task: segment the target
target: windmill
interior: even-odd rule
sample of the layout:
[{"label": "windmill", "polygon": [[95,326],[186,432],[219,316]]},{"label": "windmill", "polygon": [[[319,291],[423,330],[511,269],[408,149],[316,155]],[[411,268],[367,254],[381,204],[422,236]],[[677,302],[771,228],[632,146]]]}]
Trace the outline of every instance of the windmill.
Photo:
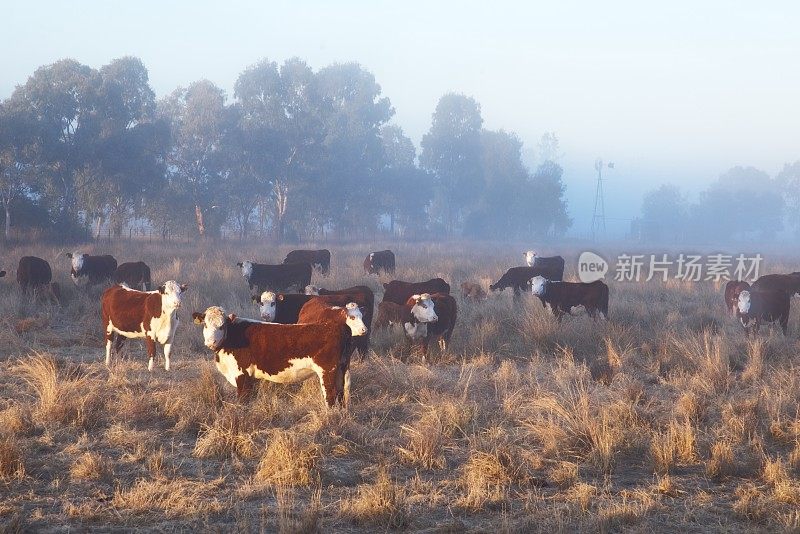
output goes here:
[{"label": "windmill", "polygon": [[[606,230],[606,221],[604,203],[602,172],[604,167],[604,163],[602,159],[598,158],[595,163],[595,168],[597,171],[597,179],[595,200],[591,228],[591,233],[592,241],[596,241],[599,235],[605,238]],[[609,162],[606,166],[610,169],[614,169],[614,162]]]}]

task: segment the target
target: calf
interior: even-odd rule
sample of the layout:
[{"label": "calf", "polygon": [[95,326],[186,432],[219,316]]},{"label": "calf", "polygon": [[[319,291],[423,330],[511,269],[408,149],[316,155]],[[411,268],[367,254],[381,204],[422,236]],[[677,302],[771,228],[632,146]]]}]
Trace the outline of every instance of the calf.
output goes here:
[{"label": "calf", "polygon": [[387,301],[402,305],[407,303],[408,299],[413,295],[419,295],[425,293],[431,294],[433,293],[450,294],[450,285],[441,278],[435,278],[424,282],[414,283],[395,280],[383,285],[384,289],[383,301]]},{"label": "calf", "polygon": [[791,294],[781,290],[766,290],[753,288],[752,290],[744,290],[739,293],[737,304],[737,315],[748,337],[752,329],[753,334],[757,335],[761,323],[779,321],[784,335],[788,334],[788,322],[790,311]]},{"label": "calf", "polygon": [[113,278],[115,284],[125,284],[133,288],[140,288],[144,291],[149,291],[151,288],[151,275],[150,268],[143,262],[128,262],[120,264],[115,271]]},{"label": "calf", "polygon": [[112,279],[117,268],[117,260],[111,255],[94,256],[79,252],[67,253],[66,256],[71,259],[71,268],[70,275],[76,286],[91,286],[106,282]]},{"label": "calf", "polygon": [[[455,300],[451,295],[438,293],[428,296],[431,304],[431,311],[436,316],[435,320],[423,323],[419,322],[416,315],[412,312],[410,324],[404,324],[405,332],[412,340],[419,339],[423,351],[423,355],[427,355],[430,340],[438,337],[440,349],[444,351],[449,343],[456,323],[457,315],[457,305]],[[425,301],[426,295],[421,295],[418,304]]]},{"label": "calf", "polygon": [[791,296],[800,292],[800,272],[794,272],[789,274],[770,274],[759,277],[752,285],[753,289],[774,290],[778,290],[788,292]]},{"label": "calf", "polygon": [[23,256],[19,261],[16,274],[17,282],[24,293],[35,292],[49,300],[53,300],[57,303],[61,301],[60,288],[56,282],[52,282],[52,271],[48,262],[41,258],[33,256]]},{"label": "calf", "polygon": [[331,256],[330,251],[325,248],[320,250],[294,250],[288,253],[285,259],[283,260],[283,264],[298,264],[307,263],[320,270],[321,273],[326,275],[329,273]]},{"label": "calf", "polygon": [[241,269],[243,277],[247,280],[250,290],[256,289],[259,293],[266,290],[281,291],[287,291],[294,286],[299,290],[310,284],[312,273],[312,267],[310,263],[270,265],[254,263],[250,261],[244,261],[235,264]]},{"label": "calf", "polygon": [[[559,256],[552,258],[537,258],[534,266],[526,267],[513,267],[507,270],[505,274],[494,284],[490,285],[490,291],[501,291],[508,287],[512,288],[515,297],[519,297],[523,291],[526,291],[531,279],[537,276],[541,276],[551,281],[559,281],[563,280],[564,260]],[[541,260],[548,260],[540,265]]]},{"label": "calf", "polygon": [[112,342],[114,351],[118,352],[126,338],[144,338],[149,358],[148,370],[152,371],[156,349],[156,342],[164,346],[165,370],[170,371],[170,355],[176,329],[179,323],[177,312],[181,305],[182,293],[187,289],[187,285],[180,285],[174,281],[168,281],[155,291],[145,292],[132,289],[124,285],[114,285],[103,293],[101,304],[101,319],[105,331],[106,349],[106,365],[110,365]]},{"label": "calf", "polygon": [[462,298],[477,301],[481,301],[487,299],[487,293],[480,284],[468,281],[464,281],[461,285]]},{"label": "calf", "polygon": [[742,291],[751,289],[749,283],[742,281],[737,281],[731,280],[725,285],[724,297],[727,309],[730,315],[735,317],[737,314],[737,308],[739,295]]},{"label": "calf", "polygon": [[382,251],[372,252],[368,254],[363,263],[364,270],[366,274],[379,274],[380,271],[384,271],[385,273],[394,274],[395,270],[395,254],[390,250],[384,250]]},{"label": "calf", "polygon": [[232,315],[227,315],[221,307],[211,306],[202,313],[193,313],[194,323],[203,325],[204,344],[215,354],[216,367],[231,385],[236,386],[239,401],[248,399],[257,379],[280,383],[290,383],[302,381],[314,376],[319,380],[323,397],[330,408],[336,403],[346,404],[346,395],[349,383],[349,361],[347,352],[352,330],[346,326],[332,323],[287,325],[239,319]]},{"label": "calf", "polygon": [[549,304],[552,311],[560,323],[564,314],[571,314],[571,308],[583,305],[591,318],[596,318],[599,311],[604,317],[608,319],[608,305],[609,295],[608,286],[600,280],[589,283],[578,283],[546,280],[544,277],[538,276],[532,279],[532,293],[541,299],[543,305]]}]

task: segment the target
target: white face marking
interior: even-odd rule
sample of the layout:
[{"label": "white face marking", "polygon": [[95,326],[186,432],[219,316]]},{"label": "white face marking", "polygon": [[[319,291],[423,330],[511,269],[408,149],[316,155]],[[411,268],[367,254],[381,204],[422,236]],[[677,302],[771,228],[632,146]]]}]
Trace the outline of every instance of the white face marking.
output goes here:
[{"label": "white face marking", "polygon": [[427,334],[427,323],[418,323],[414,324],[407,322],[403,324],[407,336],[413,340],[424,338]]},{"label": "white face marking", "polygon": [[259,301],[260,315],[263,321],[269,322],[274,321],[276,314],[276,296],[274,292],[268,291],[264,291],[260,297]]},{"label": "white face marking", "polygon": [[362,312],[356,303],[352,302],[346,305],[346,310],[347,314],[346,323],[350,328],[353,336],[361,336],[367,334],[367,328],[363,320]]},{"label": "white face marking", "polygon": [[224,338],[225,312],[221,307],[213,306],[206,309],[203,329],[204,343],[209,349],[216,351]]},{"label": "white face marking", "polygon": [[242,264],[241,271],[242,269],[242,274],[244,278],[248,279],[251,277],[253,270],[253,266],[252,262],[248,261],[243,261]]},{"label": "white face marking", "polygon": [[372,261],[374,256],[374,253],[370,253],[369,256],[370,261]]},{"label": "white face marking", "polygon": [[752,302],[750,292],[745,290],[740,293],[738,299],[737,305],[738,309],[741,314],[748,314],[750,310]]},{"label": "white face marking", "polygon": [[82,269],[85,260],[86,254],[79,252],[72,253],[71,264],[73,269],[78,272]]},{"label": "white face marking", "polygon": [[421,323],[435,322],[438,321],[438,317],[434,309],[434,303],[431,299],[429,294],[424,294],[411,296],[416,301],[411,310],[412,315]]},{"label": "white face marking", "polygon": [[232,386],[236,387],[236,378],[244,374],[240,368],[233,354],[231,354],[221,349],[217,354],[218,361],[215,362],[218,370]]},{"label": "white face marking", "polygon": [[525,259],[528,266],[533,266],[537,254],[534,250],[529,250],[524,253],[524,255]]},{"label": "white face marking", "polygon": [[183,290],[179,284],[173,280],[171,280],[164,283],[164,292],[162,295],[162,313],[170,313],[181,307],[182,294]]},{"label": "white face marking", "polygon": [[532,279],[531,284],[531,289],[533,294],[537,296],[541,296],[545,293],[546,279],[541,276],[537,276]]},{"label": "white face marking", "polygon": [[318,296],[319,294],[319,288],[313,285],[308,285],[305,287],[305,291],[304,291],[306,295],[313,295]]}]

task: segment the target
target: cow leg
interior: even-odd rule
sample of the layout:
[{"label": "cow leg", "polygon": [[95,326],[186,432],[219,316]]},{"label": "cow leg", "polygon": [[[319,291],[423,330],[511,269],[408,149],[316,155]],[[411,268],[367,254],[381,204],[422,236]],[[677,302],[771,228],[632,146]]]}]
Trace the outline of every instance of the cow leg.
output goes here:
[{"label": "cow leg", "polygon": [[239,402],[243,403],[249,400],[252,395],[255,383],[255,379],[247,374],[242,374],[236,378],[237,392],[237,398]]},{"label": "cow leg", "polygon": [[788,336],[788,317],[789,316],[785,315],[781,317],[780,322],[784,336]]},{"label": "cow leg", "polygon": [[[338,396],[343,395],[344,377],[339,367],[338,366],[332,369],[324,370],[319,374],[318,374],[320,382],[322,395],[328,406],[328,408],[331,408],[340,400]],[[341,380],[341,392],[338,387]]]},{"label": "cow leg", "polygon": [[148,364],[148,371],[152,371],[154,366],[154,360],[156,349],[154,340],[148,336],[145,336],[145,343],[149,359]]},{"label": "cow leg", "polygon": [[164,367],[165,371],[169,371],[170,369],[170,356],[172,345],[172,341],[170,340],[171,341],[167,343],[163,346],[164,352],[164,356],[165,360]]},{"label": "cow leg", "polygon": [[445,351],[447,347],[447,342],[444,337],[445,336],[441,336],[438,340],[439,347],[441,352],[445,352]]},{"label": "cow leg", "polygon": [[114,340],[114,333],[107,331],[105,336],[106,342],[106,349],[105,362],[106,366],[110,366],[112,348],[112,344]]}]

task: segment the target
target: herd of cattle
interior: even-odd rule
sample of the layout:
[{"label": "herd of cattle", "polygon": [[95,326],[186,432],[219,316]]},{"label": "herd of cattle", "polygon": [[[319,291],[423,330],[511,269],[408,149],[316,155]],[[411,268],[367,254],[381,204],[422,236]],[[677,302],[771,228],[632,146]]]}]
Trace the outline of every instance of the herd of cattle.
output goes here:
[{"label": "herd of cattle", "polygon": [[[312,273],[329,274],[331,257],[329,250],[296,250],[289,253],[282,264],[270,265],[244,261],[237,263],[260,313],[260,320],[237,317],[217,305],[192,314],[195,324],[202,325],[204,343],[214,354],[217,369],[236,390],[240,399],[247,399],[258,379],[281,383],[297,382],[316,375],[328,406],[347,402],[350,359],[357,349],[362,360],[368,352],[372,330],[400,326],[409,340],[426,354],[431,340],[436,340],[444,351],[455,328],[458,310],[456,301],[450,294],[450,285],[440,277],[423,282],[391,281],[383,284],[383,294],[374,323],[375,295],[366,284],[333,291],[311,285]],[[118,264],[112,255],[93,255],[78,252],[66,254],[71,261],[70,277],[78,288],[113,283],[101,296],[101,315],[106,345],[106,365],[127,339],[143,338],[149,358],[148,369],[153,369],[157,343],[163,347],[165,370],[169,370],[172,346],[179,321],[177,313],[188,285],[169,280],[153,291],[149,267],[143,261]],[[489,285],[491,292],[511,288],[516,300],[524,291],[537,296],[559,321],[577,307],[583,307],[591,318],[608,317],[609,290],[605,282],[563,282],[564,260],[561,256],[539,257],[532,250],[523,253],[527,265],[509,268],[496,283]],[[747,332],[757,332],[761,323],[779,321],[786,335],[791,295],[800,292],[800,271],[792,274],[763,276],[752,284],[731,280],[724,289],[727,309],[738,317]],[[47,260],[27,255],[19,260],[16,277],[21,289],[60,303],[61,293]],[[389,250],[369,253],[363,263],[365,274],[395,273],[395,254]],[[480,284],[468,281],[460,284],[464,301],[484,301],[488,295]]]}]

